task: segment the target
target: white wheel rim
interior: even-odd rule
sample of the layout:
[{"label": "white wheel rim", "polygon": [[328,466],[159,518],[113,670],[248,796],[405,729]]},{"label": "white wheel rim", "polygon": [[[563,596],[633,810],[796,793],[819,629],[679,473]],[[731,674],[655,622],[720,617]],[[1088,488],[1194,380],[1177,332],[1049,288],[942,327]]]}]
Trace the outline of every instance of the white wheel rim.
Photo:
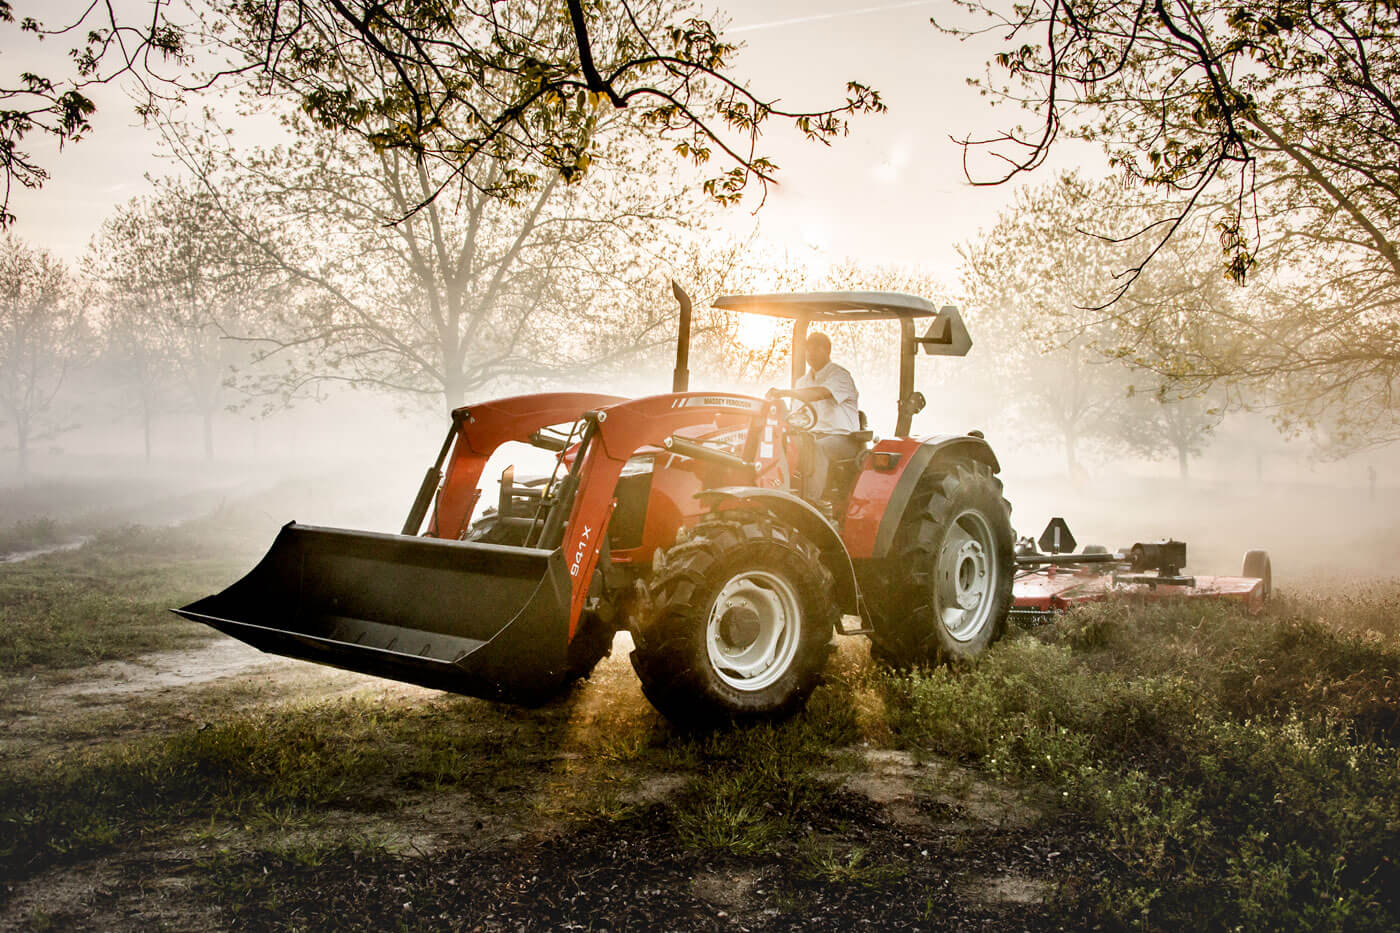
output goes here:
[{"label": "white wheel rim", "polygon": [[711,665],[720,680],[734,689],[749,692],[762,690],[780,679],[789,669],[797,653],[801,615],[800,603],[793,587],[781,577],[764,571],[746,571],[730,578],[721,589],[711,608],[706,631],[707,654]]},{"label": "white wheel rim", "polygon": [[987,625],[993,609],[995,588],[999,569],[994,534],[986,518],[979,511],[969,510],[958,515],[950,525],[937,557],[935,606],[940,622],[951,637],[958,642],[967,642],[977,637]]}]

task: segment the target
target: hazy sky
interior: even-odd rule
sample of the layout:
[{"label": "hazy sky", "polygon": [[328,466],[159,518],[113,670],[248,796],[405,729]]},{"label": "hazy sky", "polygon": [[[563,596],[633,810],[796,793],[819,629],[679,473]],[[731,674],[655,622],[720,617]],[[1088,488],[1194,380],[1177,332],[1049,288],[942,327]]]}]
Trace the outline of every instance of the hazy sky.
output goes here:
[{"label": "hazy sky", "polygon": [[[993,43],[965,45],[943,35],[929,24],[929,16],[954,14],[948,1],[875,3],[798,0],[721,3],[717,11],[731,22],[729,35],[746,43],[736,68],[760,95],[777,97],[791,107],[816,108],[843,99],[845,81],[855,78],[881,90],[890,113],[857,121],[851,136],[828,148],[802,140],[775,123],[765,140],[765,151],[781,165],[780,183],[755,219],[752,203],[730,211],[722,223],[731,230],[746,231],[757,221],[764,238],[782,244],[794,257],[838,261],[848,256],[869,263],[915,263],[951,275],[956,266],[955,244],[989,223],[1011,194],[1007,188],[972,188],[962,179],[961,150],[948,137],[985,132],[1015,120],[1014,111],[992,109],[964,80],[981,73]],[[164,174],[172,169],[155,155],[157,134],[141,127],[128,102],[112,89],[105,89],[92,138],[45,157],[52,176],[42,191],[19,191],[12,201],[21,235],[70,259],[78,258],[105,216],[120,202],[146,190],[145,173]],[[0,49],[0,67],[12,74],[24,65],[17,49]],[[1066,151],[1055,162],[1065,166],[1076,153]]]}]

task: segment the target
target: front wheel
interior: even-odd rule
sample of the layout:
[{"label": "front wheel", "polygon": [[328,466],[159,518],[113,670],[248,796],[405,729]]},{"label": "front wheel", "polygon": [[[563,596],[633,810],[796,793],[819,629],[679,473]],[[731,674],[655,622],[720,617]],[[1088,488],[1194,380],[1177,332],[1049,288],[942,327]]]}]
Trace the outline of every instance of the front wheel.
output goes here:
[{"label": "front wheel", "polygon": [[872,636],[873,652],[878,659],[895,666],[972,660],[980,656],[1002,635],[1012,602],[1015,536],[1010,521],[1010,506],[1002,495],[1002,485],[987,465],[973,460],[956,461],[928,477],[911,503],[890,556],[885,599]]},{"label": "front wheel", "polygon": [[689,538],[661,554],[648,588],[649,603],[638,622],[632,662],[648,700],[666,717],[683,725],[706,726],[734,720],[774,719],[798,711],[820,678],[839,613],[834,600],[834,583],[816,548],[793,528],[762,514],[726,512],[701,521]]}]

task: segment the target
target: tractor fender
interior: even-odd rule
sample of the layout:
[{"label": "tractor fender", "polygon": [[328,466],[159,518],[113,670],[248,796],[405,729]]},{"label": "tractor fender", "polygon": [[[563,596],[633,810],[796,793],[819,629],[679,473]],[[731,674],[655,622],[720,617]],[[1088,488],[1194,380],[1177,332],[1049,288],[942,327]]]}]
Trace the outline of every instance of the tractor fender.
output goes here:
[{"label": "tractor fender", "polygon": [[999,472],[1000,465],[991,447],[984,438],[974,435],[936,435],[921,439],[919,445],[908,458],[908,462],[891,492],[878,527],[871,557],[881,559],[889,555],[906,510],[919,484],[927,473],[949,458],[967,458],[987,464],[994,473]]},{"label": "tractor fender", "polygon": [[835,581],[837,602],[843,613],[864,617],[863,605],[853,563],[839,533],[818,509],[800,497],[786,490],[751,486],[732,486],[704,490],[694,495],[714,511],[730,505],[747,506],[767,512],[798,530],[817,546]]}]

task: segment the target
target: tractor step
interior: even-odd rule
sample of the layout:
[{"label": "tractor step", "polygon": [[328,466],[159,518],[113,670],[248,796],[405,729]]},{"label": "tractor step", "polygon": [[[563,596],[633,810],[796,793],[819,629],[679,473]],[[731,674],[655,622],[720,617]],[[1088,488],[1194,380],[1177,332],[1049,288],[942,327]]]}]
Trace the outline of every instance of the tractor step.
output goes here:
[{"label": "tractor step", "polygon": [[570,589],[567,566],[557,551],[287,524],[267,554],[249,574],[220,593],[175,610],[179,615],[211,626],[261,650],[467,695],[527,701],[551,695],[565,680]]}]

